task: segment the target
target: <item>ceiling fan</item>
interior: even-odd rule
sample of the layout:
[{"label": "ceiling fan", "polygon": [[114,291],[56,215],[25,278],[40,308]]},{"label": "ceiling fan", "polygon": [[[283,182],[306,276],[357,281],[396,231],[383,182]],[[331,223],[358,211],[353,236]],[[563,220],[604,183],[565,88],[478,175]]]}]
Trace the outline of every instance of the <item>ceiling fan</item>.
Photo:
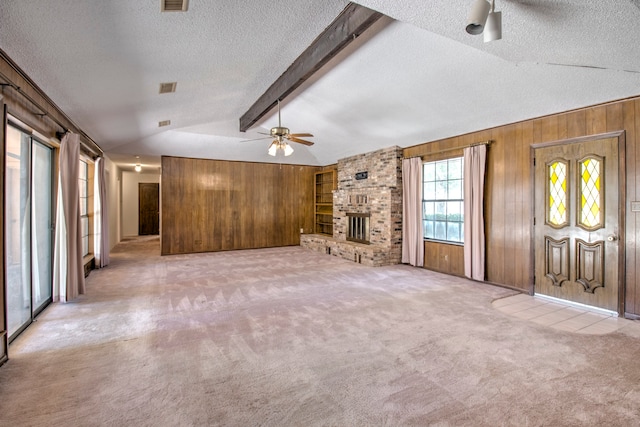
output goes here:
[{"label": "ceiling fan", "polygon": [[258,133],[270,136],[243,141],[244,142],[272,138],[273,140],[267,153],[272,156],[276,156],[277,150],[282,149],[286,157],[292,154],[294,150],[288,143],[288,141],[310,146],[314,144],[313,142],[302,139],[299,137],[313,137],[313,135],[309,133],[290,133],[289,128],[283,127],[281,123],[280,102],[281,101],[277,100],[278,110],[278,126],[270,128],[270,133],[258,132]]}]

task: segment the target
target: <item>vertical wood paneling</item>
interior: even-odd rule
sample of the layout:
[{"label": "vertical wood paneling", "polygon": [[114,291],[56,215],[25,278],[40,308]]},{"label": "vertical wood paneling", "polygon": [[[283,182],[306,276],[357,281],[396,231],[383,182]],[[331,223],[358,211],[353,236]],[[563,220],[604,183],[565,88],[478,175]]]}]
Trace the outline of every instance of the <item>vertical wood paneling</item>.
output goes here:
[{"label": "vertical wood paneling", "polygon": [[606,106],[598,106],[598,107],[587,108],[587,134],[592,135],[598,134],[606,132]]},{"label": "vertical wood paneling", "polygon": [[[429,152],[468,144],[489,139],[494,141],[488,150],[485,211],[487,242],[487,281],[512,286],[528,291],[532,283],[533,272],[531,241],[531,229],[533,214],[533,185],[531,178],[530,145],[621,130],[626,130],[627,196],[626,245],[626,312],[640,316],[640,213],[631,212],[629,207],[631,201],[640,201],[640,98],[637,98],[526,121],[407,148],[403,154],[408,157],[421,155],[429,157]],[[463,260],[459,260],[460,265],[456,265],[456,258],[439,246],[451,246],[429,242],[424,245],[438,262],[434,269],[455,274],[454,271],[460,271]],[[447,254],[447,263],[441,260]]]},{"label": "vertical wood paneling", "polygon": [[505,211],[504,207],[505,203],[506,177],[505,170],[508,166],[505,160],[506,150],[506,144],[503,138],[494,139],[489,149],[487,164],[489,183],[485,188],[491,188],[491,191],[485,191],[486,202],[492,205],[492,214],[490,218],[485,218],[485,223],[491,224],[487,239],[487,248],[491,247],[491,251],[486,250],[486,258],[487,262],[486,277],[488,281],[499,283],[507,283],[504,276],[505,268],[504,258],[506,247],[505,231],[506,227],[505,222]]},{"label": "vertical wood paneling", "polygon": [[624,118],[623,103],[616,103],[610,105],[606,107],[606,131],[618,131],[624,129]]},{"label": "vertical wood paneling", "polygon": [[425,268],[432,270],[442,272],[458,276],[464,276],[464,249],[462,245],[442,244],[431,242],[425,242],[425,249],[424,258]]},{"label": "vertical wood paneling", "polygon": [[[504,255],[503,283],[512,283],[516,282],[517,273],[515,269],[516,247],[520,245],[516,239],[516,235],[513,231],[517,228],[521,228],[516,221],[517,212],[516,209],[516,199],[520,180],[518,175],[516,155],[516,144],[515,125],[511,125],[494,131],[494,138],[502,140],[504,144],[505,168],[504,177],[505,181],[504,190],[504,200],[503,204],[504,210],[504,227],[503,231],[504,239]],[[513,161],[506,161],[507,158],[513,159]]]},{"label": "vertical wood paneling", "polygon": [[529,190],[526,186],[528,181],[526,175],[529,169],[528,165],[529,161],[529,151],[523,143],[524,126],[521,122],[513,126],[514,166],[514,174],[512,179],[514,191],[513,198],[512,222],[511,226],[513,238],[512,247],[512,251],[514,255],[513,263],[515,276],[511,283],[527,283],[527,273],[529,266],[527,255],[521,242],[526,241],[528,234],[523,224],[526,224],[528,215],[526,209]]},{"label": "vertical wood paneling", "polygon": [[[637,200],[637,181],[631,178],[638,173],[636,158],[638,151],[635,142],[637,137],[636,116],[636,103],[633,101],[627,101],[622,104],[622,124],[621,129],[626,129],[626,153],[627,175],[627,206],[630,206],[630,202]],[[635,245],[639,238],[638,231],[637,215],[627,208],[626,235],[625,243],[628,252]],[[640,250],[635,254],[632,252],[626,254],[627,261],[626,263],[625,280],[627,284],[632,283],[638,275],[638,259],[640,256]],[[632,313],[638,313],[640,306],[636,305],[637,286],[627,286],[625,297],[625,312]]]},{"label": "vertical wood paneling", "polygon": [[586,127],[586,110],[581,110],[573,112],[567,114],[567,138],[574,138],[586,135],[587,134]]},{"label": "vertical wood paneling", "polygon": [[163,157],[162,162],[162,255],[172,254],[283,246],[299,244],[300,227],[310,230],[313,222],[313,174],[321,168],[316,167]]},{"label": "vertical wood paneling", "polygon": [[540,120],[539,127],[540,125],[541,142],[548,141],[555,141],[559,140],[558,123],[558,116],[550,116],[544,118]]},{"label": "vertical wood paneling", "polygon": [[[628,260],[627,265],[627,269],[636,274],[627,273],[627,281],[628,293],[626,297],[627,306],[626,311],[640,316],[640,213],[634,213],[629,210],[628,214],[627,235],[628,249],[632,244],[635,251],[630,253],[629,248],[627,255]],[[633,102],[635,125],[629,133],[633,133],[633,136],[627,135],[627,155],[628,175],[627,183],[630,196],[629,201],[640,201],[640,97]],[[633,293],[629,290],[631,281],[635,281],[636,285]],[[633,138],[634,143],[629,142]],[[630,145],[634,148],[630,151]]]},{"label": "vertical wood paneling", "polygon": [[558,134],[557,136],[558,140],[568,139],[568,115],[566,114],[563,114],[556,116],[558,120],[557,127]]},{"label": "vertical wood paneling", "polygon": [[533,139],[532,139],[531,143],[540,143],[543,141],[542,134],[542,125],[543,119],[534,119],[536,120],[532,120],[533,124],[533,136],[532,134]]}]

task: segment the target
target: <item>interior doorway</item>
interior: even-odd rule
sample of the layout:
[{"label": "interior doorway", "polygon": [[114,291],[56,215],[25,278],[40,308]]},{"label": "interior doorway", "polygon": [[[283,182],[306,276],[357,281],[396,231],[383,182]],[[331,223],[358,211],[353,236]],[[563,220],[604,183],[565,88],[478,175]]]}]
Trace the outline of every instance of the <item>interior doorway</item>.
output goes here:
[{"label": "interior doorway", "polygon": [[159,235],[159,183],[139,183],[139,226],[138,235]]},{"label": "interior doorway", "polygon": [[535,267],[534,289],[535,293],[609,310],[624,315],[623,301],[624,293],[622,268],[624,257],[624,220],[620,207],[624,205],[624,165],[620,161],[620,147],[624,147],[623,134],[588,139],[572,140],[534,147],[535,171],[534,261]]}]

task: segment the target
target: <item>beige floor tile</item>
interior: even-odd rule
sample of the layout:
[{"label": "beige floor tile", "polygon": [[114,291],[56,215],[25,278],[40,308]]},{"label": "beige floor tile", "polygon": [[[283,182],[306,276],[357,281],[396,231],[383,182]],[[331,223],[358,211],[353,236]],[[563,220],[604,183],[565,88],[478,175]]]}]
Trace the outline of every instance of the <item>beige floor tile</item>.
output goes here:
[{"label": "beige floor tile", "polygon": [[540,305],[532,308],[531,310],[539,314],[539,315],[543,315],[564,309],[565,307],[561,305],[557,304],[547,304]]},{"label": "beige floor tile", "polygon": [[589,326],[578,330],[577,333],[586,334],[600,335],[610,333],[616,331],[620,327],[618,322],[614,322],[608,321],[611,319],[605,319],[601,321],[593,324]]},{"label": "beige floor tile", "polygon": [[586,312],[579,315],[566,320],[566,322],[570,323],[575,326],[579,329],[581,329],[599,322],[603,320],[608,316],[597,314],[590,312]]},{"label": "beige floor tile", "polygon": [[576,317],[582,313],[565,307],[539,316],[531,319],[534,322],[539,324],[548,326],[562,322],[566,321],[571,318]]},{"label": "beige floor tile", "polygon": [[551,328],[570,332],[577,332],[579,328],[573,324],[567,323],[566,321],[562,321],[557,323],[550,325]]},{"label": "beige floor tile", "polygon": [[584,334],[600,335],[613,332],[629,324],[631,321],[613,316],[594,308],[575,306],[569,303],[565,304],[540,297],[536,297],[525,294],[519,294],[493,301],[492,306],[497,310],[514,317],[559,330]]},{"label": "beige floor tile", "polygon": [[533,309],[528,309],[512,313],[513,316],[521,319],[528,320],[532,319],[536,317],[539,317],[541,314],[535,311],[535,308],[531,308]]},{"label": "beige floor tile", "polygon": [[492,302],[493,307],[499,307],[513,304],[524,301],[529,301],[534,298],[530,295],[524,294],[515,295],[499,299]]},{"label": "beige floor tile", "polygon": [[534,318],[530,318],[531,322],[545,326],[550,326],[557,323],[561,321],[557,317],[546,315],[542,315]]}]

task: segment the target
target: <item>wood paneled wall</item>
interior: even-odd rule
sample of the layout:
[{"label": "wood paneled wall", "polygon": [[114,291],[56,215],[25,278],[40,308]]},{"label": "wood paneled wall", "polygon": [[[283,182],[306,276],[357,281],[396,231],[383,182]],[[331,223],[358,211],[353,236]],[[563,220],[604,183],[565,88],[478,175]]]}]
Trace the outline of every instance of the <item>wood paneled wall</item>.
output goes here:
[{"label": "wood paneled wall", "polygon": [[[640,316],[640,212],[631,212],[630,203],[640,201],[640,97],[638,97],[535,119],[415,146],[404,150],[405,157],[422,156],[426,161],[434,158],[429,153],[452,147],[459,147],[485,140],[493,141],[488,151],[486,186],[485,215],[487,246],[487,281],[529,291],[532,287],[533,275],[532,240],[533,184],[531,178],[531,165],[530,146],[534,144],[624,130],[626,141],[626,196],[627,204],[625,243],[626,247],[625,270],[626,285],[625,298],[625,313]],[[450,262],[448,273],[456,274],[460,267]],[[428,253],[438,252],[432,247],[428,247]],[[448,157],[456,154],[448,151]]]},{"label": "wood paneled wall", "polygon": [[313,191],[314,173],[322,168],[311,166],[287,165],[166,157],[162,157],[161,192],[161,249],[162,255],[296,245],[300,243],[300,228],[307,233],[313,231]]},{"label": "wood paneled wall", "polygon": [[425,241],[424,264],[424,268],[458,276],[464,276],[464,249],[462,245],[438,243],[438,242]]}]

